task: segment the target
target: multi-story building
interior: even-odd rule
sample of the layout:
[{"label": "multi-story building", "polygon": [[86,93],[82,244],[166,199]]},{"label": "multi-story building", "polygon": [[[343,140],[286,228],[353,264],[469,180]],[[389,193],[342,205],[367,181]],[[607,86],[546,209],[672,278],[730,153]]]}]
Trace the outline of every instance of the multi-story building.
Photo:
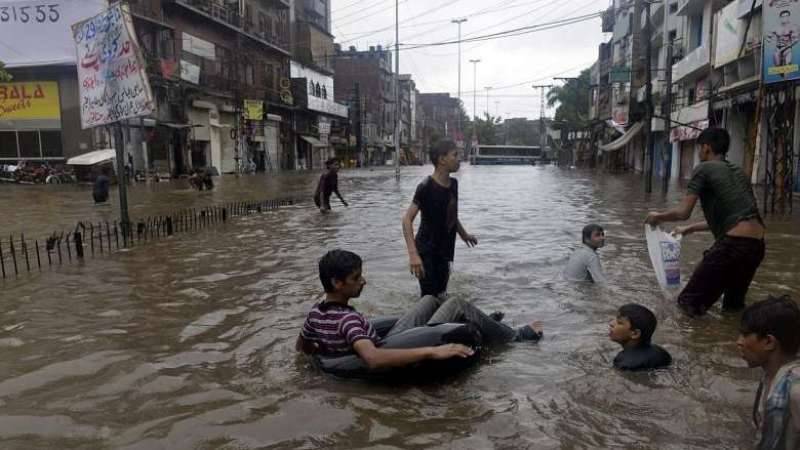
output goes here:
[{"label": "multi-story building", "polygon": [[[262,1],[252,0],[224,1],[210,0],[130,0],[129,5],[156,103],[156,110],[151,116],[129,122],[129,139],[125,144],[136,171],[147,167],[176,176],[186,173],[197,167],[212,166],[225,173],[245,169],[275,169],[291,167],[291,95],[289,77],[289,4],[287,0]],[[62,140],[62,158],[109,146],[109,138],[103,130],[81,131],[78,111],[79,99],[74,59],[68,67],[29,65],[15,74],[18,80],[47,79],[60,84],[61,120],[48,122],[48,126],[57,126]],[[260,117],[244,120],[243,109],[245,99],[263,103],[267,112]],[[52,137],[47,133],[41,140],[50,142]],[[101,9],[104,2],[94,2]],[[17,40],[15,45],[27,45]]]},{"label": "multi-story building", "polygon": [[419,94],[411,74],[401,74],[399,78],[401,108],[400,113],[400,125],[401,131],[400,138],[401,148],[404,153],[404,158],[400,161],[415,162],[424,161],[422,153],[422,148],[417,138],[417,97]]},{"label": "multi-story building", "polygon": [[450,97],[450,93],[421,93],[417,99],[417,101],[424,116],[423,126],[418,131],[423,148],[427,148],[438,139],[447,138],[456,142],[463,141],[462,127],[465,126],[463,112],[460,102],[457,98]]},{"label": "multi-story building", "polygon": [[357,84],[360,97],[359,101],[362,106],[362,128],[364,152],[362,159],[364,164],[380,165],[394,158],[395,106],[394,76],[392,70],[392,52],[380,46],[372,46],[367,50],[360,51],[352,46],[343,51],[337,44],[334,62],[336,92],[335,101],[343,103],[354,102]]}]

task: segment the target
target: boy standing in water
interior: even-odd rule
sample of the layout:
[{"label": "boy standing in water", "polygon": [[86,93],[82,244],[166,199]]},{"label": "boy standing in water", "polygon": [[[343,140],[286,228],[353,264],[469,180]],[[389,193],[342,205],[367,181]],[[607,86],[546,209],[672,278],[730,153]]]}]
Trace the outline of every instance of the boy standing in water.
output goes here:
[{"label": "boy standing in water", "polygon": [[[412,202],[402,221],[403,231],[408,251],[410,270],[419,280],[422,297],[429,295],[437,296],[446,292],[450,271],[450,266],[454,258],[455,238],[457,233],[470,248],[478,244],[477,239],[466,231],[458,218],[458,181],[449,175],[456,172],[460,169],[457,146],[450,140],[442,140],[431,149],[430,156],[435,172],[418,185]],[[415,238],[413,231],[413,222],[420,211],[422,215],[421,224]]]},{"label": "boy standing in water", "polygon": [[749,367],[760,367],[763,371],[763,376],[758,387],[753,409],[753,419],[761,437],[756,448],[760,450],[800,450],[800,362],[797,357],[800,346],[800,308],[789,296],[775,297],[770,296],[766,300],[750,305],[742,314],[739,337],[736,342],[741,356]]},{"label": "boy standing in water", "polygon": [[765,227],[758,210],[750,181],[740,168],[725,160],[730,141],[728,131],[717,128],[710,128],[703,131],[698,138],[700,163],[695,169],[688,186],[687,194],[679,205],[663,212],[650,212],[644,222],[654,226],[661,223],[689,219],[699,198],[706,221],[682,227],[676,227],[674,233],[686,236],[694,232],[711,230],[716,240],[711,248],[707,250],[688,283],[678,297],[678,305],[691,315],[703,315],[724,293],[723,308],[727,310],[736,310],[744,307],[746,292],[765,254]]},{"label": "boy standing in water", "polygon": [[331,210],[330,199],[334,192],[345,207],[350,206],[342,197],[338,189],[338,177],[339,163],[336,158],[330,158],[325,162],[327,170],[320,178],[314,196],[314,201],[317,207],[324,213]]},{"label": "boy standing in water", "polygon": [[609,338],[624,348],[614,359],[613,364],[616,369],[633,371],[654,369],[669,366],[672,361],[671,355],[661,347],[650,342],[657,325],[657,320],[654,314],[647,308],[641,305],[631,303],[624,305],[618,309],[617,316],[609,324]]},{"label": "boy standing in water", "polygon": [[605,236],[603,228],[596,224],[589,224],[582,229],[582,245],[573,252],[564,270],[563,274],[566,279],[574,281],[589,281],[600,284],[606,283],[606,279],[601,266],[597,250],[605,245]]}]

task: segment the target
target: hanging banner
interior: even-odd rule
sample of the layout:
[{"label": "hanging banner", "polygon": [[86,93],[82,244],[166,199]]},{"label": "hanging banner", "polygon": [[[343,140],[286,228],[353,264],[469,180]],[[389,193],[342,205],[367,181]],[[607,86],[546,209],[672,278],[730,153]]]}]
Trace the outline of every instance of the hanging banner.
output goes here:
[{"label": "hanging banner", "polygon": [[800,2],[796,0],[769,0],[763,4],[763,48],[762,62],[763,66],[762,79],[765,84],[792,80],[800,78],[800,22]]},{"label": "hanging banner", "polygon": [[263,101],[253,100],[244,100],[244,116],[245,120],[259,120],[259,121],[264,119],[264,105]]},{"label": "hanging banner", "polygon": [[97,16],[73,25],[73,35],[77,50],[78,62],[77,66],[80,97],[81,122],[84,129],[151,114],[154,110],[154,104],[140,48],[137,42],[132,20],[127,5],[117,4]]},{"label": "hanging banner", "polygon": [[0,120],[60,119],[60,103],[58,86],[57,82],[47,81],[33,81],[29,82],[0,83]]},{"label": "hanging banner", "polygon": [[0,1],[0,59],[7,68],[63,64],[76,64],[75,48],[72,42],[71,24],[95,15],[107,7],[107,2],[100,0],[91,1],[81,0],[29,0],[25,1]]}]

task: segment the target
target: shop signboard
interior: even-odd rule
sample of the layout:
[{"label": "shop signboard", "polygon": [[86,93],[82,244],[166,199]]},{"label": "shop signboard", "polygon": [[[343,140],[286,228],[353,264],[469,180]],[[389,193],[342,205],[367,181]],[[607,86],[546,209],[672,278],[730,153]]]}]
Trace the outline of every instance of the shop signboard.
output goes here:
[{"label": "shop signboard", "polygon": [[130,13],[126,4],[117,4],[98,15],[73,25],[73,35],[77,50],[78,62],[77,66],[80,101],[81,124],[84,129],[151,114],[154,110],[154,103],[140,48],[137,41]]},{"label": "shop signboard", "polygon": [[244,102],[244,114],[245,120],[257,120],[259,121],[264,119],[264,105],[263,101],[253,100],[249,100],[245,99]]},{"label": "shop signboard", "polygon": [[60,105],[58,83],[53,81],[30,81],[24,82],[0,83],[0,120],[15,120],[60,119]]},{"label": "shop signboard", "polygon": [[765,84],[794,80],[800,78],[800,3],[796,0],[769,0],[763,4],[763,30],[762,79]]},{"label": "shop signboard", "polygon": [[185,32],[182,32],[182,50],[188,53],[211,60],[216,60],[215,44],[209,42]]},{"label": "shop signboard", "polygon": [[188,61],[182,59],[180,62],[180,78],[185,81],[195,84],[199,84],[200,74],[200,67]]},{"label": "shop signboard", "polygon": [[49,65],[72,65],[76,63],[76,54],[72,39],[71,25],[101,12],[107,5],[107,1],[97,0],[92,1],[82,0],[28,0],[24,1],[0,1],[0,59],[7,68]]}]

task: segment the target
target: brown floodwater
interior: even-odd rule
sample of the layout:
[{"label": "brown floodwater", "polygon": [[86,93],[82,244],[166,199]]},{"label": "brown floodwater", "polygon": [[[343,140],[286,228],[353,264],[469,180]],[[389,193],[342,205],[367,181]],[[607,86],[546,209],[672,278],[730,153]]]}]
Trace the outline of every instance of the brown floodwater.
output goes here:
[{"label": "brown floodwater", "polygon": [[[419,287],[410,274],[399,219],[429,167],[404,168],[398,183],[392,170],[342,171],[339,185],[351,208],[334,203],[334,213],[322,216],[309,201],[263,214],[238,218],[210,229],[176,236],[98,258],[0,282],[0,449],[56,448],[61,449],[451,448],[464,449],[517,448],[553,449],[640,448],[664,449],[751,448],[754,436],[750,414],[758,372],[745,367],[735,349],[738,316],[715,309],[706,317],[689,320],[658,287],[647,256],[642,221],[648,210],[674,203],[681,195],[676,185],[668,197],[643,194],[641,177],[542,167],[463,167],[460,173],[460,220],[481,242],[475,249],[459,242],[449,293],[490,311],[503,310],[511,323],[542,319],[546,329],[543,342],[514,344],[486,353],[479,366],[447,382],[424,385],[381,385],[337,379],[318,373],[292,346],[309,307],[322,296],[315,263],[326,250],[342,247],[359,253],[365,259],[366,290],[352,303],[368,315],[396,314],[414,305]],[[117,206],[93,207],[86,187],[0,185],[0,234],[24,232],[37,237],[82,220],[115,220]],[[236,200],[310,196],[318,174],[219,178],[215,192],[197,193],[183,181],[132,187],[131,214],[135,217]],[[610,368],[617,349],[607,338],[607,324],[618,306],[632,301],[652,307],[660,321],[654,340],[673,353],[674,367],[651,373],[621,373]],[[748,302],[770,293],[800,295],[800,228],[796,217],[768,217],[767,255],[751,288]],[[559,274],[585,223],[592,221],[605,226],[608,244],[599,252],[610,283],[608,288],[559,280]],[[683,280],[711,242],[710,235],[684,239]]]}]

